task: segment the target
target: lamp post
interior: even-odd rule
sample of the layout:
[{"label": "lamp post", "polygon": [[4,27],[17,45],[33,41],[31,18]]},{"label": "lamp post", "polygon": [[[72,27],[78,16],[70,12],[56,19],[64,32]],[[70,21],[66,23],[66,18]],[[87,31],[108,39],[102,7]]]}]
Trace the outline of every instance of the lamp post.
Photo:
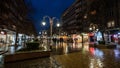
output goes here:
[{"label": "lamp post", "polygon": [[[59,28],[61,26],[60,23],[57,23],[56,27],[57,26]],[[59,36],[60,34],[60,30],[58,30],[59,32]]]},{"label": "lamp post", "polygon": [[[46,25],[45,18],[48,18],[49,19],[50,27],[50,47],[52,44],[52,28],[54,19],[56,19],[56,17],[54,17],[44,16],[43,19],[42,23],[44,27]],[[60,24],[57,24],[57,26],[60,26]],[[58,23],[58,18],[57,21]]]},{"label": "lamp post", "polygon": [[58,24],[56,25],[58,28],[58,36],[60,39],[60,31],[59,27],[61,26],[60,23],[56,23]]},{"label": "lamp post", "polygon": [[60,27],[60,23],[57,23],[57,27]]}]

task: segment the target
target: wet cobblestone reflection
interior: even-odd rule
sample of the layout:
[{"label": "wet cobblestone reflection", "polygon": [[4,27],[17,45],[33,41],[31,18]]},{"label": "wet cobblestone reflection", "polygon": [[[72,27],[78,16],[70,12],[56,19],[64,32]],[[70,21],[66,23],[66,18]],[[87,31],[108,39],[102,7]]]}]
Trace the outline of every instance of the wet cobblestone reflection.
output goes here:
[{"label": "wet cobblestone reflection", "polygon": [[11,63],[5,64],[5,68],[120,68],[120,48],[112,49],[98,49],[93,47],[89,47],[88,43],[61,43],[63,44],[59,43],[57,43],[51,48],[53,48],[51,57],[47,58],[41,58],[37,59],[29,60],[13,63]]},{"label": "wet cobblestone reflection", "polygon": [[[120,68],[120,50],[119,48],[113,49],[99,49],[91,47],[89,47],[88,43],[84,43],[83,45],[79,43],[79,45],[77,44],[79,46],[76,46],[80,48],[78,49],[75,48],[75,50],[76,50],[78,51],[67,54],[61,55],[56,55],[55,58],[59,63],[63,65],[63,68]],[[73,51],[74,49],[74,48],[72,49]],[[69,44],[68,46],[70,46]]]}]

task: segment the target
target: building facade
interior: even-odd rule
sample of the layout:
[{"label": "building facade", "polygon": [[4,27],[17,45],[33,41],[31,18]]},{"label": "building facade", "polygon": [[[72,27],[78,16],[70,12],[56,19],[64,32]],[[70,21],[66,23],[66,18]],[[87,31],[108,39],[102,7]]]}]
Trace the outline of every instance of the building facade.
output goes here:
[{"label": "building facade", "polygon": [[25,37],[33,35],[36,35],[35,29],[33,24],[32,21],[28,20],[27,18],[27,14],[29,10],[27,10],[27,7],[24,1],[25,0],[2,0],[4,1],[0,1],[0,43],[1,47],[3,45],[8,45],[6,44],[12,45],[16,45],[14,44],[22,45],[20,44],[24,41],[22,41],[23,37],[25,40]]},{"label": "building facade", "polygon": [[77,33],[85,32],[87,31],[85,30],[89,29],[84,26],[88,26],[88,18],[87,20],[88,16],[87,17],[88,13],[87,15],[89,8],[88,10],[90,3],[93,1],[91,0],[92,1],[84,0],[77,0],[66,10],[65,11],[62,16],[63,25],[62,23],[63,28],[65,31],[66,32],[71,34],[75,33],[79,32]]},{"label": "building facade", "polygon": [[[100,39],[101,37],[103,41],[105,39],[104,34],[104,33],[106,34],[107,33],[111,34],[113,33],[114,34],[116,30],[118,34],[119,30],[120,30],[119,26],[120,27],[120,1],[118,0],[77,0],[66,10],[65,11],[62,16],[63,26],[62,26],[64,31],[70,34],[79,33],[85,32],[90,33],[95,33],[93,34],[89,34],[94,36],[98,34],[102,36],[99,36]],[[117,36],[118,38],[118,35]]]}]

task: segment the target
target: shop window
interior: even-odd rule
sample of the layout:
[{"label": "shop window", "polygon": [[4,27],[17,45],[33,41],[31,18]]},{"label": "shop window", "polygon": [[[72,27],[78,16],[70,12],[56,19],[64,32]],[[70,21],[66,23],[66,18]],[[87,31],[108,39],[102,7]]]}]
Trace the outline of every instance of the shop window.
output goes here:
[{"label": "shop window", "polygon": [[109,26],[107,27],[111,27],[111,23],[106,24]]}]

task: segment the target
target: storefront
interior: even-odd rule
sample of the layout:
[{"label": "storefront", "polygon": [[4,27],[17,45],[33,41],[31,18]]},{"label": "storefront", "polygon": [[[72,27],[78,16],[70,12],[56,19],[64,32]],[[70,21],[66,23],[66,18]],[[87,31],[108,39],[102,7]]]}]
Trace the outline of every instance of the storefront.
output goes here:
[{"label": "storefront", "polygon": [[89,42],[89,35],[86,33],[84,33],[83,36],[83,42]]},{"label": "storefront", "polygon": [[7,31],[7,41],[6,41],[9,46],[12,45],[16,44],[15,43],[15,36],[16,38],[15,34],[16,35],[14,31],[9,31],[11,30]]},{"label": "storefront", "polygon": [[108,41],[118,44],[120,44],[120,33],[115,33],[117,34],[113,34],[109,35],[109,39],[111,40]]},{"label": "storefront", "polygon": [[89,39],[88,34],[84,33],[81,34],[83,35],[77,34],[73,34],[72,38],[73,36],[73,41],[76,42],[88,42],[88,37]]},{"label": "storefront", "polygon": [[24,34],[18,34],[17,42],[18,40],[17,44],[20,45],[24,45],[25,43],[26,42],[27,42],[29,38],[30,37]]},{"label": "storefront", "polygon": [[102,35],[103,34],[99,31],[95,33],[94,36],[95,40],[93,41],[103,41]]},{"label": "storefront", "polygon": [[7,34],[7,44],[12,45],[14,45],[15,41],[15,36],[12,34]]},{"label": "storefront", "polygon": [[1,30],[0,33],[0,51],[5,51],[6,49],[6,43],[7,35],[5,31]]},{"label": "storefront", "polygon": [[72,36],[73,42],[82,42],[82,36],[77,34],[73,34]]},{"label": "storefront", "polygon": [[0,31],[0,41],[1,43],[5,43],[7,38],[7,35],[5,31]]},{"label": "storefront", "polygon": [[99,41],[103,41],[102,33],[99,31],[95,32],[93,32],[89,33],[89,41],[90,43],[94,43]]},{"label": "storefront", "polygon": [[106,43],[112,43],[119,44],[120,42],[120,31],[118,30],[109,30],[108,32],[104,34],[104,38]]}]

